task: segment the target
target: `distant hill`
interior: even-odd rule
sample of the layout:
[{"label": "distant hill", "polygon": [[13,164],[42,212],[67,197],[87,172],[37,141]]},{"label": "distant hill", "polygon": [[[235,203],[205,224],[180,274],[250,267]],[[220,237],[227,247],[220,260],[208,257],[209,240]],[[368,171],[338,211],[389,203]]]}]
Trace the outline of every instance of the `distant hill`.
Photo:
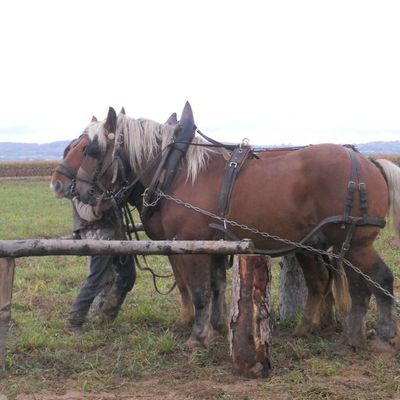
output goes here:
[{"label": "distant hill", "polygon": [[376,142],[371,142],[367,143],[359,144],[356,145],[360,152],[367,153],[393,154],[397,154],[400,153],[400,141],[374,141]]},{"label": "distant hill", "polygon": [[[9,162],[18,161],[22,162],[27,161],[38,161],[61,160],[64,150],[69,143],[69,141],[58,141],[44,144],[24,143],[0,142],[0,162]],[[377,141],[355,145],[362,153],[400,154],[400,141]],[[270,146],[274,148],[278,146]]]},{"label": "distant hill", "polygon": [[63,155],[64,150],[69,143],[69,141],[58,141],[44,144],[26,143],[0,142],[0,162],[21,161],[38,161],[61,160]]}]

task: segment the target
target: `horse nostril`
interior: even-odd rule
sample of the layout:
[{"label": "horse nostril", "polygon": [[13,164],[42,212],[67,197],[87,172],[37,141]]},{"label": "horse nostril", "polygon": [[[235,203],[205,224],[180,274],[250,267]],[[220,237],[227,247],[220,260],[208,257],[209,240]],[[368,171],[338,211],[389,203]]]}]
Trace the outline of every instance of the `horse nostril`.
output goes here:
[{"label": "horse nostril", "polygon": [[54,190],[59,193],[60,192],[62,191],[63,187],[63,183],[61,181],[57,180],[54,185]]}]

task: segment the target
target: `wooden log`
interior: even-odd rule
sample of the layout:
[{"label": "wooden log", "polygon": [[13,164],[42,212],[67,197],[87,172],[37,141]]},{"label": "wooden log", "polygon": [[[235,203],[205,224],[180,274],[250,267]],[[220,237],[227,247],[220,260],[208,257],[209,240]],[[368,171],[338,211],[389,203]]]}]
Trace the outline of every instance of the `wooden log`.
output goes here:
[{"label": "wooden log", "polygon": [[0,257],[14,257],[37,256],[60,255],[92,255],[97,254],[101,255],[138,254],[151,254],[160,255],[183,254],[241,254],[252,253],[254,248],[252,242],[248,240],[243,240],[236,242],[222,241],[123,241],[89,240],[32,239],[30,240],[0,240]]},{"label": "wooden log", "polygon": [[282,257],[279,290],[279,314],[281,319],[286,320],[294,319],[303,311],[307,296],[308,291],[302,270],[294,254],[289,254],[289,255]]},{"label": "wooden log", "polygon": [[252,378],[267,377],[271,368],[270,352],[271,330],[271,262],[269,256],[247,255],[238,256],[233,268],[229,339],[231,356],[235,373],[242,376]]},{"label": "wooden log", "polygon": [[11,315],[11,306],[13,283],[14,278],[15,262],[14,258],[0,258],[0,368],[4,370],[6,357],[6,342],[8,334]]}]

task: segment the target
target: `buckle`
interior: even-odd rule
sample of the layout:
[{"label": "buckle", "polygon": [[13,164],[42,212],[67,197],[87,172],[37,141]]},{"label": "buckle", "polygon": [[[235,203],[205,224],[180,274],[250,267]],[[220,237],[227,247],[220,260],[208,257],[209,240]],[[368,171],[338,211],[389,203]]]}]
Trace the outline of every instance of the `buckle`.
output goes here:
[{"label": "buckle", "polygon": [[240,150],[241,149],[244,147],[248,147],[250,142],[251,141],[247,138],[243,138],[241,144],[239,146]]},{"label": "buckle", "polygon": [[343,243],[342,247],[341,248],[342,251],[346,252],[350,249],[351,245],[349,244]]},{"label": "buckle", "polygon": [[353,191],[355,190],[355,185],[357,184],[353,181],[349,181],[348,185],[348,189],[349,189]]},{"label": "buckle", "polygon": [[238,164],[237,162],[230,162],[229,165],[229,167],[237,168]]}]

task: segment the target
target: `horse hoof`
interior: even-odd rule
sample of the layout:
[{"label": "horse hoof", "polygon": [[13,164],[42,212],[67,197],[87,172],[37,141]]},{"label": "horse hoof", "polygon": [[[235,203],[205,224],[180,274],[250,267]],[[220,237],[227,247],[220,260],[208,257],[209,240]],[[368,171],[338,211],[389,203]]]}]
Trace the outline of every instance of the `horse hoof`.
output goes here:
[{"label": "horse hoof", "polygon": [[397,352],[394,346],[387,342],[383,341],[378,338],[376,338],[370,341],[370,345],[373,350],[374,351],[380,353],[384,353],[388,354],[393,355]]}]

